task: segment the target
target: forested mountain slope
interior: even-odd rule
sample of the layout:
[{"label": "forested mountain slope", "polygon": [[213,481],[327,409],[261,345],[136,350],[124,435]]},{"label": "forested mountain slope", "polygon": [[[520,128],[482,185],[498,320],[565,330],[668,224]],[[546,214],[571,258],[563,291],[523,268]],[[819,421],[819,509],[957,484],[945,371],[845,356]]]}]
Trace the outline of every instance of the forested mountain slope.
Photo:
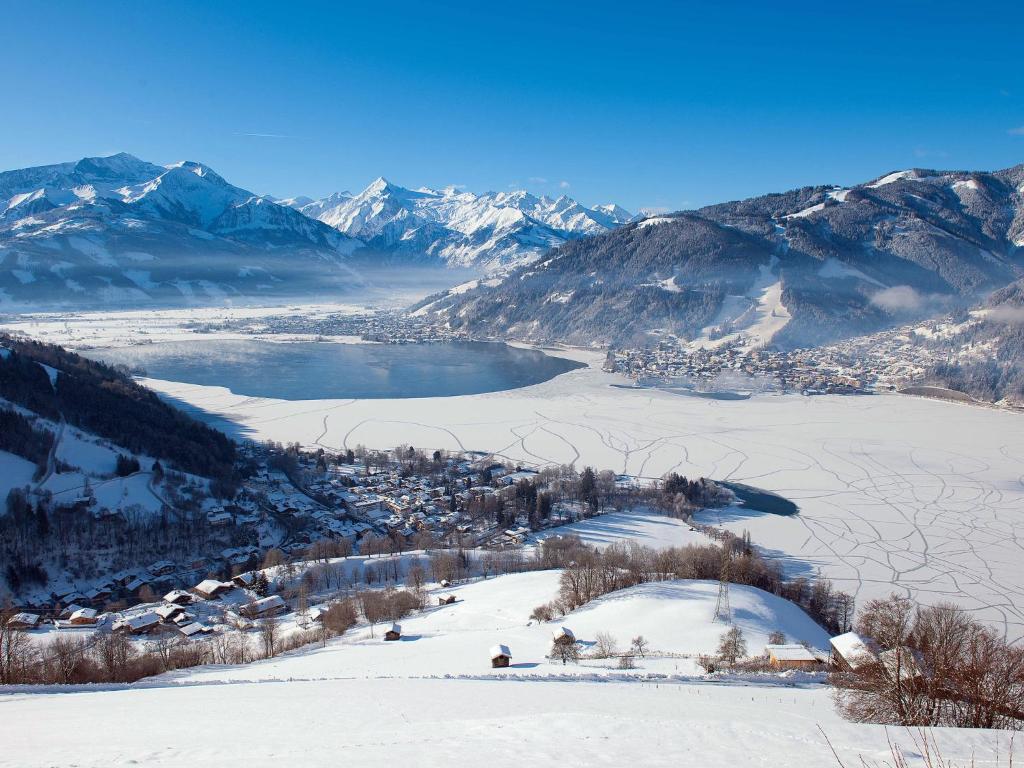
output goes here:
[{"label": "forested mountain slope", "polygon": [[866,332],[975,301],[1020,277],[1024,269],[1024,164],[995,173],[912,170],[897,172],[852,188],[810,187],[639,221],[606,234],[560,245],[533,264],[471,290],[432,297],[416,308],[476,334],[583,343],[628,342],[656,329],[710,342],[728,333],[747,332],[764,343],[799,347]]}]

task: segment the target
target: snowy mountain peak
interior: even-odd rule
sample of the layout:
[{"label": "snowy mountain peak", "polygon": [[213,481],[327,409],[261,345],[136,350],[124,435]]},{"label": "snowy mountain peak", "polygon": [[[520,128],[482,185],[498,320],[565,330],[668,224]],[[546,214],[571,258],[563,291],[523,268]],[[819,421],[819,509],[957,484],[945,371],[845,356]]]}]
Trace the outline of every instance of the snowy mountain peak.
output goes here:
[{"label": "snowy mountain peak", "polygon": [[524,190],[493,192],[477,195],[456,186],[448,186],[439,191],[430,187],[404,188],[380,176],[357,195],[327,198],[295,207],[302,212],[364,242],[368,252],[419,259],[440,260],[450,265],[495,267],[532,261],[549,248],[573,238],[606,232],[631,218],[623,209],[613,205],[625,217],[620,220],[597,209],[588,209],[566,195],[554,199],[536,196]]}]

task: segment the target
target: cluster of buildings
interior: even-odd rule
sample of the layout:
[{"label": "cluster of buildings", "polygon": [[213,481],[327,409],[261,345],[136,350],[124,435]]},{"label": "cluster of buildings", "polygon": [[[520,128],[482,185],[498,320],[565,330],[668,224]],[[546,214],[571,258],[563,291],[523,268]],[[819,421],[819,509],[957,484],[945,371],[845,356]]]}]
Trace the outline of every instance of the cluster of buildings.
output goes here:
[{"label": "cluster of buildings", "polygon": [[793,391],[809,394],[856,394],[874,392],[879,385],[878,373],[852,357],[831,348],[800,349],[786,352],[769,349],[750,349],[730,342],[714,348],[691,349],[673,340],[664,340],[652,348],[619,350],[609,354],[604,370],[623,374],[643,385],[656,386],[661,383],[680,384],[702,391],[706,389],[724,388]]},{"label": "cluster of buildings", "polygon": [[365,341],[396,344],[445,342],[469,338],[465,332],[446,328],[427,318],[399,311],[382,310],[377,312],[312,314],[286,314],[263,317],[256,319],[246,318],[205,325],[198,330],[209,332],[216,331],[233,331],[252,334],[291,334],[322,337],[354,337]]}]

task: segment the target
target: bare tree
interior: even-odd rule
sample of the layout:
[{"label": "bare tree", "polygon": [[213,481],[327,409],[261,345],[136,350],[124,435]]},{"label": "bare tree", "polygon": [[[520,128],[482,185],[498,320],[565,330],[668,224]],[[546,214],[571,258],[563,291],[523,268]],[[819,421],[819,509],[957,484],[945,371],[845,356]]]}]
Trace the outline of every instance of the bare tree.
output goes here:
[{"label": "bare tree", "polygon": [[14,626],[13,618],[15,614],[12,608],[0,610],[0,684],[5,684],[17,682],[25,676],[25,670],[29,663],[32,653],[31,643],[27,634]]},{"label": "bare tree", "polygon": [[649,648],[649,643],[641,634],[632,639],[631,644],[631,650],[642,658],[645,658]]},{"label": "bare tree", "polygon": [[614,637],[607,631],[596,632],[593,653],[594,657],[602,659],[612,657],[618,653],[617,643]]},{"label": "bare tree", "polygon": [[916,609],[909,600],[895,595],[885,600],[873,600],[866,605],[857,622],[858,633],[870,638],[875,647],[869,658],[852,668],[836,668],[831,676],[839,711],[847,718],[855,721],[907,725],[1021,729],[1024,725],[1024,650],[1013,646],[955,606],[945,604]]},{"label": "bare tree", "polygon": [[580,647],[578,642],[574,640],[570,641],[556,640],[553,644],[549,655],[552,659],[561,661],[564,665],[570,661],[574,663],[578,662],[580,657]]},{"label": "bare tree", "polygon": [[264,658],[273,658],[277,652],[277,646],[279,635],[279,624],[275,618],[268,618],[261,621],[259,628],[259,636],[261,641]]},{"label": "bare tree", "polygon": [[741,629],[737,625],[732,625],[721,637],[717,651],[719,657],[733,665],[739,658],[744,657],[747,653],[747,645]]}]

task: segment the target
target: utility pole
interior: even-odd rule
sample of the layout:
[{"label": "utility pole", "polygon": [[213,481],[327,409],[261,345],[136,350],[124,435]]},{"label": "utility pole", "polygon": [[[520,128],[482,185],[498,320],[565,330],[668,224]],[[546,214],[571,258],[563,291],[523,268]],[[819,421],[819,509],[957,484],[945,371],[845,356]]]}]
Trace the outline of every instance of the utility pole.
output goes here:
[{"label": "utility pole", "polygon": [[731,563],[731,552],[727,551],[724,558],[720,574],[718,595],[714,618],[715,621],[721,620],[727,624],[731,624],[731,612],[729,596],[730,567]]}]

